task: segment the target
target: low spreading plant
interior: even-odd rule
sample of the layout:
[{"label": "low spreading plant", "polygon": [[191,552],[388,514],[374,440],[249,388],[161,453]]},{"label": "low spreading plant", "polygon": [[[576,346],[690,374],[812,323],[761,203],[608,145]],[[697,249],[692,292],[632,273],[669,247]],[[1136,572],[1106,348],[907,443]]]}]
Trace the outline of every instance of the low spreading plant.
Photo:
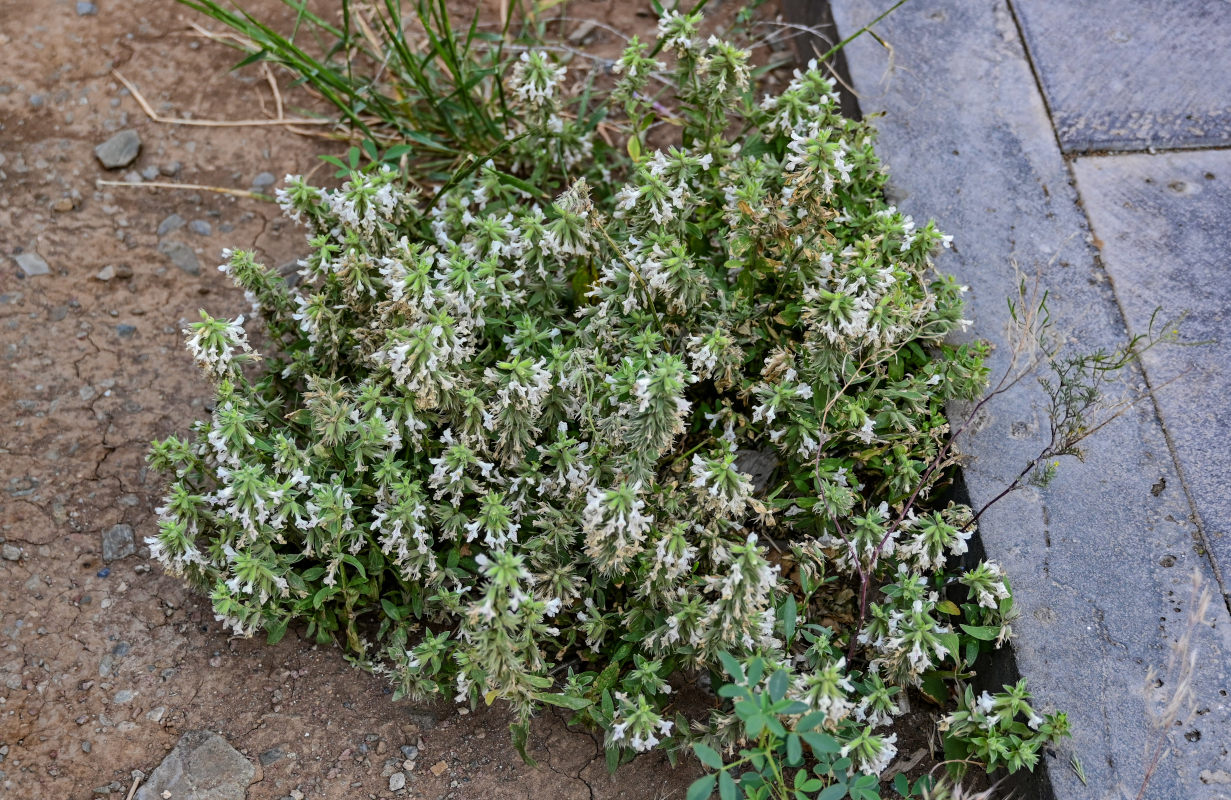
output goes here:
[{"label": "low spreading plant", "polygon": [[[242,636],[263,630],[276,641],[293,622],[394,682],[397,697],[447,696],[461,704],[508,702],[519,747],[530,716],[549,703],[604,731],[610,761],[698,737],[728,752],[768,730],[796,764],[802,739],[819,761],[807,787],[840,785],[862,798],[896,753],[891,726],[912,686],[943,703],[981,651],[1004,640],[1013,614],[1008,579],[994,563],[956,565],[974,531],[974,512],[942,497],[954,459],[944,407],[985,391],[984,345],[947,343],[962,327],[962,287],[932,264],[950,238],[888,205],[870,127],[840,116],[833,86],[814,61],[779,94],[756,100],[747,51],[699,32],[699,14],[665,13],[654,45],[630,42],[601,101],[571,93],[564,67],[545,51],[524,51],[501,66],[510,115],[502,119],[502,160],[475,158],[427,196],[378,163],[329,190],[292,177],[278,194],[285,212],[305,227],[310,248],[294,286],[241,250],[221,267],[248,295],[261,326],[261,355],[249,343],[244,319],[203,318],[188,327],[188,346],[218,391],[210,417],[154,446],[149,461],[171,477],[151,551],[168,570],[209,592],[217,617]],[[948,724],[988,765],[1032,766],[1038,739],[1022,686],[1011,691],[1026,723],[966,701]],[[681,682],[697,671],[721,677],[722,660],[740,683],[736,704],[697,721],[668,709]],[[621,109],[628,156],[594,161],[598,120],[575,114],[581,102]],[[749,718],[754,692],[772,703]]]}]

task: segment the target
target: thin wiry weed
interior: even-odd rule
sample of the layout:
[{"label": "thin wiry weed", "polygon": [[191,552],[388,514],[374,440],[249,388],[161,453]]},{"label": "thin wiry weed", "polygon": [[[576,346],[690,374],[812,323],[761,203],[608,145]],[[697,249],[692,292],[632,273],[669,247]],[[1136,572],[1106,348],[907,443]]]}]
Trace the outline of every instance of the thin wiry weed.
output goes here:
[{"label": "thin wiry weed", "polygon": [[[1190,601],[1183,632],[1171,646],[1166,671],[1162,677],[1153,665],[1148,669],[1144,687],[1147,718],[1155,735],[1146,743],[1145,762],[1147,766],[1140,786],[1134,797],[1138,800],[1146,797],[1146,790],[1160,762],[1171,750],[1169,735],[1178,726],[1187,725],[1196,715],[1197,701],[1193,686],[1200,650],[1197,641],[1198,631],[1210,623],[1206,616],[1212,601],[1213,593],[1205,583],[1199,570],[1194,569],[1191,581]],[[1130,797],[1126,789],[1122,796]]]}]

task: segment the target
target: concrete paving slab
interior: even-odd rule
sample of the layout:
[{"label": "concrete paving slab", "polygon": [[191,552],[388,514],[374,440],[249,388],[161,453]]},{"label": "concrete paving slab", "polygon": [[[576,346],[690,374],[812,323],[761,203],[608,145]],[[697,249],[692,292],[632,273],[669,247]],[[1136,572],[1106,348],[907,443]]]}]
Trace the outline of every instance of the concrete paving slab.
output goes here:
[{"label": "concrete paving slab", "polygon": [[1161,149],[1231,144],[1231,8],[1225,0],[1013,0],[1012,4],[1048,101],[1057,133],[1065,152]]},{"label": "concrete paving slab", "polygon": [[[983,546],[1010,574],[1022,616],[1016,624],[1015,658],[1043,707],[1068,711],[1074,727],[1072,743],[1045,759],[1046,778],[1023,796],[1070,799],[1135,797],[1157,746],[1169,749],[1149,783],[1148,798],[1231,798],[1231,787],[1202,779],[1231,769],[1225,736],[1231,725],[1231,619],[1222,603],[1210,610],[1212,623],[1198,628],[1203,667],[1192,688],[1205,713],[1189,726],[1159,730],[1147,712],[1146,680],[1149,668],[1166,669],[1171,648],[1185,631],[1190,577],[1195,570],[1212,585],[1212,566],[1198,549],[1199,535],[1154,407],[1148,402],[1134,406],[1089,441],[1085,463],[1067,462],[1047,489],[1018,492],[988,511],[980,528]],[[937,0],[903,6],[876,29],[892,51],[866,36],[847,47],[846,56],[865,113],[883,112],[879,151],[889,166],[893,197],[916,218],[935,217],[943,230],[955,235],[954,251],[938,263],[969,286],[974,333],[996,343],[990,364],[995,375],[1009,363],[1006,302],[1023,275],[1051,292],[1051,313],[1081,349],[1115,348],[1129,337],[1109,282],[1097,262],[1095,249],[1007,3]],[[1038,386],[1027,380],[996,401],[961,445],[970,457],[964,477],[975,507],[989,501],[1037,451],[1047,420]],[[854,31],[884,10],[880,0],[834,0],[839,31]],[[1087,784],[1069,767],[1072,755],[1081,759]]]},{"label": "concrete paving slab", "polygon": [[1081,196],[1116,292],[1133,334],[1146,333],[1157,308],[1160,322],[1188,311],[1180,327],[1183,340],[1212,342],[1199,348],[1159,347],[1145,353],[1143,360],[1172,447],[1202,522],[1203,531],[1225,589],[1231,561],[1231,494],[1226,481],[1231,472],[1231,443],[1226,436],[1231,418],[1231,281],[1231,150],[1146,154],[1076,159],[1073,166]]}]

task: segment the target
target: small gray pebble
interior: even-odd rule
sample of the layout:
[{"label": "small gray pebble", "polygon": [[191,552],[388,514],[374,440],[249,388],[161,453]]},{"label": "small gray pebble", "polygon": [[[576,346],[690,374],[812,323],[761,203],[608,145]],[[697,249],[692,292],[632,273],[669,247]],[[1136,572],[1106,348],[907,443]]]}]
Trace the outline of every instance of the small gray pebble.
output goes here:
[{"label": "small gray pebble", "polygon": [[268,766],[283,758],[286,754],[280,748],[274,747],[261,753],[258,758],[259,761],[262,766]]},{"label": "small gray pebble", "polygon": [[174,161],[164,164],[159,167],[163,175],[170,176],[176,175],[181,171],[182,167],[181,163],[178,161]]},{"label": "small gray pebble", "polygon": [[191,275],[200,275],[200,266],[196,254],[190,246],[178,241],[164,241],[159,244],[158,250],[169,258],[176,267]]},{"label": "small gray pebble", "polygon": [[193,220],[189,223],[189,229],[196,234],[203,236],[209,236],[212,232],[212,228],[209,222],[199,219]]},{"label": "small gray pebble", "polygon": [[32,277],[50,274],[50,269],[46,261],[35,252],[18,254],[15,259],[24,276]]},{"label": "small gray pebble", "polygon": [[143,178],[148,181],[152,181],[158,178],[160,174],[159,168],[154,165],[150,165],[141,170],[141,174]]},{"label": "small gray pebble", "polygon": [[112,655],[119,657],[125,656],[131,649],[130,643],[121,640],[112,650]]},{"label": "small gray pebble", "polygon": [[88,741],[83,741],[81,744],[81,750],[85,753],[89,754],[92,749],[92,743]]},{"label": "small gray pebble", "polygon": [[94,2],[86,2],[83,0],[79,0],[76,4],[76,11],[79,16],[92,16],[97,14],[98,9]]},{"label": "small gray pebble", "polygon": [[185,224],[185,220],[180,215],[173,213],[162,220],[157,229],[157,235],[161,237],[181,227]]},{"label": "small gray pebble", "polygon": [[415,746],[407,745],[402,745],[400,751],[407,760],[412,760],[417,758],[418,750]]},{"label": "small gray pebble", "polygon": [[136,327],[128,324],[120,324],[115,327],[117,334],[122,338],[131,338],[136,332]]},{"label": "small gray pebble", "polygon": [[5,543],[0,549],[0,554],[5,560],[14,561],[18,561],[21,557],[21,550],[16,546]]},{"label": "small gray pebble", "polygon": [[44,103],[44,96],[40,94],[34,94],[29,96],[29,105],[33,108],[37,109],[42,107]]},{"label": "small gray pebble", "polygon": [[402,772],[395,772],[389,779],[389,787],[390,791],[398,791],[404,788],[406,784],[406,775]]},{"label": "small gray pebble", "polygon": [[127,166],[133,162],[139,154],[141,147],[141,142],[138,133],[132,129],[126,129],[117,133],[95,148],[95,155],[106,169],[119,169]]},{"label": "small gray pebble", "polygon": [[112,701],[116,704],[125,704],[131,702],[136,695],[136,691],[129,689],[119,690],[114,696]]},{"label": "small gray pebble", "polygon": [[265,188],[273,185],[276,181],[276,177],[271,172],[262,172],[253,177],[252,186],[255,188]]},{"label": "small gray pebble", "polygon": [[130,170],[124,174],[123,179],[125,182],[133,184],[139,184],[143,181],[141,174],[135,170]]},{"label": "small gray pebble", "polygon": [[102,536],[102,556],[105,563],[128,557],[135,553],[135,544],[133,527],[125,524],[117,524],[105,531]]}]

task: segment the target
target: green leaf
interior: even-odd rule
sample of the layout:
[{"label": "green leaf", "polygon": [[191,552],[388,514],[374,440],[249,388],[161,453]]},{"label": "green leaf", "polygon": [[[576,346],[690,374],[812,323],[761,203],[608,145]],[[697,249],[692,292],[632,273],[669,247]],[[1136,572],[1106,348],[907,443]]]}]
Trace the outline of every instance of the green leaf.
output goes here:
[{"label": "green leaf", "polygon": [[724,652],[719,652],[719,658],[727,674],[737,682],[743,682],[745,677],[744,670],[737,660],[730,653]]},{"label": "green leaf", "polygon": [[536,699],[548,704],[577,711],[587,708],[593,704],[593,701],[585,698],[564,694],[555,693],[557,694],[549,694],[537,695]]},{"label": "green leaf", "polygon": [[749,686],[756,686],[760,681],[764,673],[765,665],[764,660],[759,657],[755,657],[749,662],[746,677],[746,681]]},{"label": "green leaf", "polygon": [[841,784],[835,784],[824,789],[817,795],[816,800],[840,800],[846,795],[847,791],[846,786]]},{"label": "green leaf", "polygon": [[897,792],[904,797],[908,797],[910,793],[910,788],[909,781],[904,773],[898,773],[894,778],[894,787]]},{"label": "green leaf", "polygon": [[513,746],[525,763],[530,766],[537,766],[537,763],[528,754],[526,748],[528,740],[529,723],[514,723],[509,726]]},{"label": "green leaf", "polygon": [[787,760],[789,765],[796,766],[802,762],[802,745],[800,737],[795,733],[791,733],[786,737],[787,753]]},{"label": "green leaf", "polygon": [[947,704],[949,692],[944,676],[941,672],[933,670],[924,673],[921,680],[920,689],[924,695],[937,704],[943,706]]},{"label": "green leaf", "polygon": [[797,603],[793,595],[789,593],[782,607],[784,637],[788,646],[793,642],[796,629],[798,611],[797,607]]},{"label": "green leaf", "polygon": [[608,772],[613,774],[619,766],[621,758],[620,751],[616,748],[606,748],[605,757],[605,761]]},{"label": "green leaf", "polygon": [[961,639],[956,633],[942,633],[937,636],[941,643],[949,652],[951,658],[957,663],[960,657],[961,647]]},{"label": "green leaf", "polygon": [[357,569],[363,581],[367,579],[367,573],[364,565],[353,555],[347,554],[342,557],[342,561],[351,565]]},{"label": "green leaf", "polygon": [[686,793],[686,800],[708,800],[713,791],[717,778],[717,774],[707,774],[696,780],[690,785]]},{"label": "green leaf", "polygon": [[611,692],[608,690],[604,690],[602,694],[601,705],[602,710],[607,720],[613,720],[615,713],[615,708]]},{"label": "green leaf", "polygon": [[312,604],[315,609],[320,609],[326,599],[327,599],[338,591],[337,586],[325,586],[318,590],[313,597]]},{"label": "green leaf", "polygon": [[816,730],[823,722],[826,716],[824,712],[818,711],[814,711],[806,714],[800,719],[795,728],[800,733]]},{"label": "green leaf", "polygon": [[785,697],[786,691],[789,685],[789,680],[786,670],[777,670],[771,677],[768,683],[768,687],[771,700],[776,702]]},{"label": "green leaf", "polygon": [[287,630],[289,623],[289,617],[286,617],[278,619],[271,623],[267,623],[265,627],[267,634],[267,644],[273,645],[280,641],[284,636]]},{"label": "green leaf", "polygon": [[739,791],[728,770],[724,770],[718,773],[718,783],[720,800],[736,800],[739,796]]},{"label": "green leaf", "polygon": [[814,732],[806,732],[800,734],[801,738],[811,747],[816,754],[820,755],[837,753],[841,751],[841,746],[834,737],[827,734]]},{"label": "green leaf", "polygon": [[955,603],[949,600],[942,600],[936,604],[936,608],[946,614],[956,616],[961,614],[961,611]]},{"label": "green leaf", "polygon": [[620,666],[618,662],[613,662],[606,667],[599,676],[595,683],[595,688],[600,691],[603,691],[614,687],[618,679],[619,675]]},{"label": "green leaf", "polygon": [[642,152],[640,142],[637,136],[630,136],[627,143],[627,152],[634,162],[640,161]]},{"label": "green leaf", "polygon": [[720,754],[712,748],[702,743],[694,743],[693,748],[699,760],[706,766],[716,770],[722,769],[723,764],[723,760]]},{"label": "green leaf", "polygon": [[975,638],[984,641],[992,641],[998,638],[1000,634],[1000,627],[996,626],[976,626],[961,624],[961,627],[966,633]]},{"label": "green leaf", "polygon": [[387,616],[396,621],[402,621],[402,611],[387,598],[381,598],[381,606]]}]

